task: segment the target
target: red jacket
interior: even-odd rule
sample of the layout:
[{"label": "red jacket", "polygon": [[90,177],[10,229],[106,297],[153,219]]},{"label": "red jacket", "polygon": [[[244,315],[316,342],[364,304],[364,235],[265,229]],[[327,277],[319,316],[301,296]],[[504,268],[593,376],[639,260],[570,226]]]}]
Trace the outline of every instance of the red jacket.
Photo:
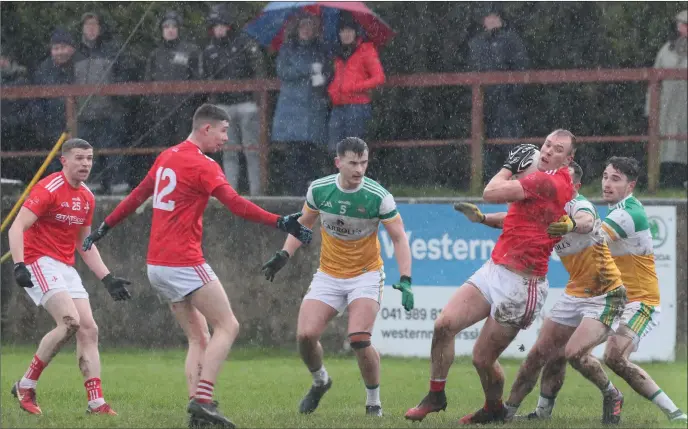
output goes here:
[{"label": "red jacket", "polygon": [[358,41],[358,45],[347,61],[337,55],[334,61],[334,77],[328,88],[330,98],[334,106],[350,104],[369,104],[371,100],[371,90],[385,83],[385,75],[376,49],[372,43]]}]

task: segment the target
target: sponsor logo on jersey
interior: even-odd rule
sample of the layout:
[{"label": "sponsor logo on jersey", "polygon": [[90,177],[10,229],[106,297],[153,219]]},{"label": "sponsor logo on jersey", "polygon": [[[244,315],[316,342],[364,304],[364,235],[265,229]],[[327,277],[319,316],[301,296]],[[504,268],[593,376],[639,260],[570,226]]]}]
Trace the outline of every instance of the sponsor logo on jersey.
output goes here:
[{"label": "sponsor logo on jersey", "polygon": [[338,201],[339,204],[347,205],[351,205],[351,202],[349,201]]},{"label": "sponsor logo on jersey", "polygon": [[329,231],[331,231],[337,235],[348,236],[355,235],[359,235],[362,233],[362,229],[347,228],[344,224],[344,221],[338,220],[335,225],[328,223],[324,223],[325,228]]},{"label": "sponsor logo on jersey", "polygon": [[60,222],[67,223],[70,225],[83,225],[85,222],[85,218],[76,216],[74,215],[70,215],[62,214],[58,213],[57,215],[56,213],[55,219]]},{"label": "sponsor logo on jersey", "polygon": [[62,202],[61,205],[61,207],[68,208],[70,207],[70,204],[67,202]]},{"label": "sponsor logo on jersey", "polygon": [[328,207],[326,208],[331,208],[333,207],[331,202],[330,201],[326,201],[322,206],[323,208]]}]

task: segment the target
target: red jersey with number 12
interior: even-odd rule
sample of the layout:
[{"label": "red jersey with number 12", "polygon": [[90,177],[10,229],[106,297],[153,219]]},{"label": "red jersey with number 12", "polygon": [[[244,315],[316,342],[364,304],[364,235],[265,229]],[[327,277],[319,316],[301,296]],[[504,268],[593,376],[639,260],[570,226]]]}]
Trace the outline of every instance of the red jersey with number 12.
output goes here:
[{"label": "red jersey with number 12", "polygon": [[155,180],[155,187],[153,197],[153,216],[147,260],[147,264],[165,266],[191,266],[205,263],[201,247],[202,241],[202,217],[210,196],[217,187],[228,183],[222,170],[217,162],[203,154],[195,144],[187,140],[160,153],[148,174],[147,180]]},{"label": "red jersey with number 12", "polygon": [[24,262],[29,265],[41,257],[47,256],[68,265],[74,265],[75,259],[75,247],[82,227],[91,226],[95,203],[95,198],[89,189],[83,184],[76,188],[71,186],[61,171],[50,175],[38,182],[29,195],[23,206],[35,214],[38,218],[36,222],[24,232]]},{"label": "red jersey with number 12", "polygon": [[519,180],[523,187],[525,195],[525,199],[510,204],[503,225],[503,230],[492,252],[492,260],[499,265],[504,265],[514,270],[538,276],[543,276],[547,275],[549,258],[555,245],[562,238],[549,236],[547,229],[550,223],[555,222],[565,214],[565,206],[573,197],[573,184],[567,167],[545,172],[538,171]]}]

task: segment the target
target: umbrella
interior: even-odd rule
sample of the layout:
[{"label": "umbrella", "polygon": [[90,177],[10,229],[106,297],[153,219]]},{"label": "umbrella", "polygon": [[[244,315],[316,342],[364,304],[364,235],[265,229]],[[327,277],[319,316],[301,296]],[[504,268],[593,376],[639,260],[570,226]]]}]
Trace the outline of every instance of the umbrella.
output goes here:
[{"label": "umbrella", "polygon": [[270,2],[256,19],[246,25],[244,31],[258,41],[261,45],[270,47],[277,52],[282,43],[286,25],[294,15],[302,11],[321,16],[325,42],[332,44],[338,41],[338,28],[339,16],[341,11],[348,11],[363,31],[368,40],[378,46],[383,45],[395,35],[394,31],[377,15],[368,8],[364,2],[335,2],[315,1],[313,2]]}]

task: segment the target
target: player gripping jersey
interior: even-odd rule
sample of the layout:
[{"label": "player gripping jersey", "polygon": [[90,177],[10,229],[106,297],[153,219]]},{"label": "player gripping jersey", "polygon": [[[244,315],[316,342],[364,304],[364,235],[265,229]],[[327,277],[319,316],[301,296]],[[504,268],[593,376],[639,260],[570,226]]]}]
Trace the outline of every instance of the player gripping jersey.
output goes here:
[{"label": "player gripping jersey", "polygon": [[[17,283],[24,288],[35,304],[44,307],[53,318],[57,326],[42,338],[29,368],[19,382],[13,385],[11,393],[17,398],[22,409],[32,414],[42,414],[41,410],[36,401],[36,386],[41,373],[65,343],[75,336],[77,345],[77,356],[88,398],[87,412],[93,414],[116,414],[103,398],[100,374],[97,325],[93,318],[88,294],[77,271],[74,267],[76,243],[89,234],[95,205],[94,196],[84,183],[90,173],[93,161],[93,147],[82,139],[71,139],[63,144],[61,160],[63,170],[50,175],[38,182],[25,201],[9,231],[10,248],[15,265],[14,272]],[[78,249],[86,264],[105,285],[114,300],[127,299],[131,297],[125,286],[130,282],[113,276],[105,265],[96,248],[86,252]]]},{"label": "player gripping jersey", "polygon": [[[201,247],[202,237],[202,216],[210,196],[214,196],[234,214],[249,220],[278,228],[295,236],[308,244],[313,233],[298,222],[299,213],[282,217],[268,212],[238,195],[228,183],[219,165],[203,153],[220,150],[228,138],[227,132],[230,118],[217,106],[206,104],[198,108],[194,116],[192,133],[187,140],[161,153],[141,184],[126,197],[84,243],[85,250],[152,196],[152,222],[147,259],[148,278],[156,291],[169,300],[175,317],[187,336],[189,345],[185,371],[190,400],[187,410],[190,415],[190,426],[212,424],[224,427],[234,427],[232,422],[217,410],[217,402],[213,401],[214,387],[219,371],[238,332],[238,323],[232,311],[225,291],[214,272],[205,260]],[[213,326],[213,334],[208,342],[209,332],[207,319]]]},{"label": "player gripping jersey", "polygon": [[[338,142],[336,164],[341,173],[313,181],[308,189],[301,222],[310,227],[320,217],[322,242],[319,267],[304,298],[298,317],[297,337],[302,357],[313,376],[313,384],[300,405],[300,412],[305,414],[314,412],[322,397],[333,383],[322,363],[322,348],[319,343],[320,336],[331,319],[348,307],[349,317],[349,342],[356,355],[367,392],[366,415],[382,416],[382,408],[379,393],[379,354],[371,343],[371,335],[382,298],[385,276],[378,237],[378,227],[382,222],[393,241],[401,278],[393,287],[402,292],[402,306],[409,312],[413,307],[413,294],[411,290],[411,259],[408,241],[392,195],[379,184],[365,176],[368,160],[368,145],[361,139],[350,137]],[[262,267],[267,277],[271,281],[298,247],[298,243],[289,237],[282,250]]]},{"label": "player gripping jersey", "polygon": [[456,291],[435,322],[431,354],[431,368],[430,391],[417,406],[408,410],[405,417],[411,420],[423,420],[428,413],[445,409],[447,404],[445,389],[447,375],[453,362],[455,335],[477,322],[487,318],[474,348],[473,359],[483,385],[486,401],[484,407],[460,420],[462,424],[484,423],[504,420],[506,411],[502,403],[503,375],[496,360],[521,329],[527,329],[540,311],[546,297],[548,285],[546,277],[549,257],[554,246],[561,238],[551,237],[547,231],[549,225],[565,214],[565,205],[573,197],[573,185],[567,166],[573,157],[575,137],[567,130],[556,130],[549,135],[541,148],[536,172],[516,180],[511,180],[513,175],[525,172],[531,166],[537,147],[530,145],[520,145],[510,153],[501,171],[496,174],[484,190],[483,199],[491,203],[510,203],[507,213],[481,217],[484,223],[503,230],[492,252],[491,258]]},{"label": "player gripping jersey", "polygon": [[[621,275],[601,234],[601,221],[594,205],[581,195],[577,195],[565,205],[566,215],[548,227],[548,233],[555,237],[563,236],[555,249],[569,275],[565,290],[545,320],[536,341],[519,370],[508,400],[505,404],[508,420],[514,417],[522,401],[532,390],[544,365],[541,393],[536,410],[528,418],[547,418],[551,415],[556,395],[563,384],[564,372],[567,361],[606,395],[612,395],[616,392],[598,360],[590,355],[591,350],[606,339],[614,323],[618,322],[626,302],[626,292],[621,279]],[[580,189],[583,172],[580,166],[572,161],[568,167],[576,190]],[[605,409],[604,414],[611,414],[614,410]]]}]

